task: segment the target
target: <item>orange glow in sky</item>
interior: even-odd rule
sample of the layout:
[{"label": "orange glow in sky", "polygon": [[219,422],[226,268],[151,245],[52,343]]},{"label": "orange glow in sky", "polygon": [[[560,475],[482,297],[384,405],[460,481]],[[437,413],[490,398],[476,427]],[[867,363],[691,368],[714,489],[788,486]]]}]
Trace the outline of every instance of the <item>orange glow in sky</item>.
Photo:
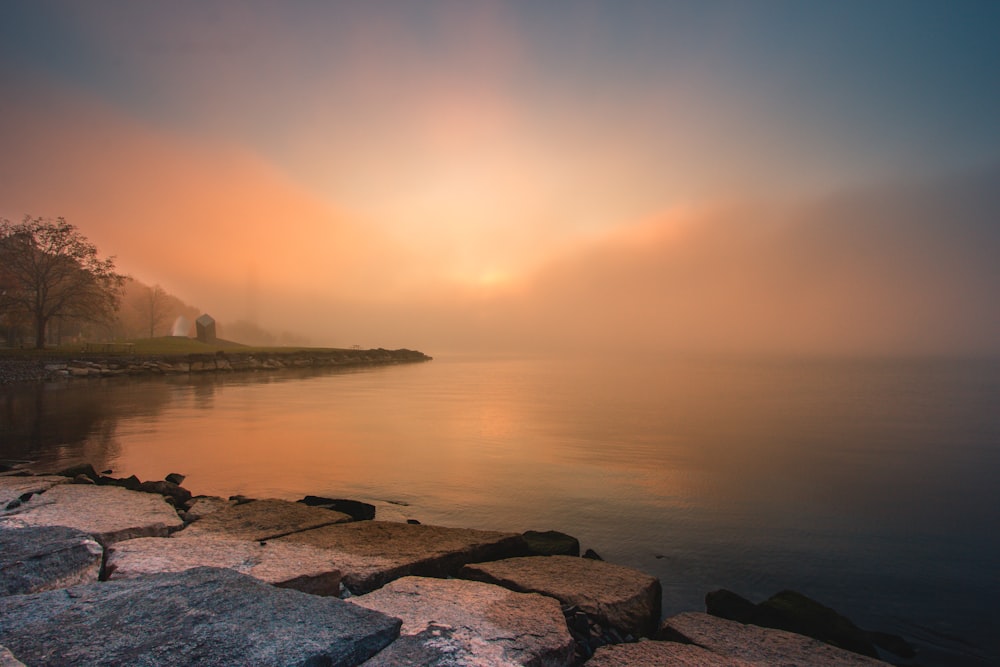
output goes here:
[{"label": "orange glow in sky", "polygon": [[[957,9],[939,35],[950,50],[928,54],[921,10],[874,35],[865,4],[787,14],[778,5],[755,9],[731,4],[639,3],[619,13],[580,3],[539,7],[484,5],[415,9],[404,2],[375,7],[248,6],[226,3],[178,8],[98,4],[0,8],[0,76],[6,91],[0,109],[0,217],[65,216],[134,277],[166,289],[224,322],[250,318],[266,328],[298,332],[316,344],[412,347],[428,351],[619,348],[866,352],[999,351],[996,179],[1000,173],[1000,97],[993,91],[998,61],[974,54],[998,47],[981,30],[988,7]],[[955,65],[940,73],[923,59]]]}]

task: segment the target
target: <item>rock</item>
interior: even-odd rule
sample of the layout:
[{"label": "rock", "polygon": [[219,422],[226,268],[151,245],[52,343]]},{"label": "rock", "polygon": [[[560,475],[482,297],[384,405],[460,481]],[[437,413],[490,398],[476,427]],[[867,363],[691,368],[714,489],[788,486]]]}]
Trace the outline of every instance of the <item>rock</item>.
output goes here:
[{"label": "rock", "polygon": [[16,658],[6,647],[0,645],[0,667],[26,667],[23,663]]},{"label": "rock", "polygon": [[164,480],[173,484],[181,485],[186,478],[186,476],[182,474],[176,473],[171,473],[165,476]]},{"label": "rock", "polygon": [[764,664],[798,664],[816,667],[853,667],[857,666],[876,667],[887,667],[888,663],[829,645],[808,637],[783,630],[747,625],[698,612],[685,612],[665,620],[660,627],[659,639],[696,644],[719,655]]},{"label": "rock", "polygon": [[77,484],[88,484],[93,485],[97,483],[90,477],[84,474],[79,474],[72,479],[72,483]]},{"label": "rock", "polygon": [[12,503],[17,503],[13,509],[27,501],[31,496],[44,492],[59,484],[65,484],[71,480],[63,476],[1,476],[0,481],[0,510],[5,509]]},{"label": "rock", "polygon": [[353,594],[366,593],[394,579],[408,575],[443,577],[455,573],[463,564],[522,554],[523,544],[518,534],[377,521],[364,521],[333,525],[287,535],[278,541],[315,546],[327,550],[332,563],[343,573],[344,583]]},{"label": "rock", "polygon": [[477,665],[508,665],[563,666],[571,663],[572,643],[557,601],[540,595],[517,593],[493,585],[470,581],[416,577],[404,577],[368,594],[350,599],[351,603],[402,619],[402,644],[398,641],[367,663],[367,667],[393,666],[402,664]]},{"label": "rock", "polygon": [[267,540],[304,530],[350,521],[349,515],[318,508],[309,507],[295,502],[273,499],[263,499],[232,505],[206,515],[177,533],[177,537],[194,537],[199,536],[249,540]]},{"label": "rock", "polygon": [[195,496],[185,504],[186,510],[186,517],[188,521],[195,521],[200,519],[207,515],[232,506],[232,502],[224,498],[213,496]]},{"label": "rock", "polygon": [[355,521],[372,520],[375,518],[376,509],[374,505],[354,500],[342,499],[332,499],[309,495],[297,502],[310,506],[328,509],[347,514]]},{"label": "rock", "polygon": [[80,586],[66,590],[0,598],[0,642],[27,664],[93,665],[98,664],[135,665],[358,665],[397,638],[401,621],[335,598],[320,597],[267,585],[251,577],[225,569],[199,568],[182,572]]},{"label": "rock", "polygon": [[71,466],[55,474],[73,479],[80,475],[84,475],[89,478],[92,482],[97,483],[100,477],[96,471],[90,463]]},{"label": "rock", "polygon": [[177,484],[167,481],[147,481],[140,484],[137,490],[148,493],[157,493],[167,498],[169,502],[176,507],[182,507],[191,499],[192,495],[190,492]]},{"label": "rock", "polygon": [[177,572],[201,566],[221,567],[239,572],[276,586],[291,588],[316,595],[336,596],[340,594],[341,573],[330,563],[329,555],[322,550],[304,545],[207,538],[140,538],[116,543],[109,548],[106,565],[108,580],[126,579],[164,572]]},{"label": "rock", "polygon": [[581,557],[593,560],[604,560],[598,553],[591,549],[587,549]]},{"label": "rock", "polygon": [[67,526],[88,533],[103,546],[125,539],[150,536],[165,536],[183,524],[174,509],[159,495],[135,492],[116,487],[84,485],[61,484],[31,498],[17,509],[0,514],[0,528],[10,528],[34,526]]},{"label": "rock", "polygon": [[569,535],[553,530],[547,531],[527,531],[522,535],[528,547],[528,554],[545,556],[552,555],[559,555],[580,556],[579,540]]},{"label": "rock", "polygon": [[591,659],[586,662],[587,667],[648,667],[656,665],[675,667],[762,667],[761,663],[750,662],[717,654],[695,645],[661,641],[643,641],[636,643],[609,645],[597,649]]},{"label": "rock", "polygon": [[622,635],[649,636],[655,633],[659,619],[662,593],[659,580],[641,571],[607,562],[568,556],[528,556],[466,566],[460,571],[459,576],[500,585],[520,592],[536,592],[556,598],[565,605],[574,605],[601,624],[615,629]]},{"label": "rock", "polygon": [[779,623],[772,626],[809,636],[832,645],[872,657],[878,657],[878,653],[867,632],[859,628],[849,619],[830,608],[798,592],[786,590],[778,593],[759,605],[764,610],[770,612],[779,619]]},{"label": "rock", "polygon": [[875,645],[884,650],[906,659],[914,658],[916,655],[916,650],[911,644],[901,637],[897,635],[878,631],[868,631],[868,636]]},{"label": "rock", "polygon": [[781,629],[779,623],[780,619],[769,610],[763,609],[749,600],[727,589],[720,589],[709,593],[705,596],[706,610],[711,615],[745,624],[750,624]]},{"label": "rock", "polygon": [[103,555],[103,548],[87,534],[70,528],[53,526],[16,528],[0,530],[0,595],[11,595],[32,593],[68,587],[84,583],[97,582],[100,574]]},{"label": "rock", "polygon": [[99,483],[103,485],[119,486],[120,487],[135,491],[139,490],[142,483],[134,474],[126,478],[116,478],[103,476],[99,479]]}]

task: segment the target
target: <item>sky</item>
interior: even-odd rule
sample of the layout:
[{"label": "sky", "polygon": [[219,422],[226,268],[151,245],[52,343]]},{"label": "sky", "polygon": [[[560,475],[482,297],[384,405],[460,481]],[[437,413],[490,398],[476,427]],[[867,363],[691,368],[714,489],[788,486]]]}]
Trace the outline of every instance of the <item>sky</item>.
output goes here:
[{"label": "sky", "polygon": [[274,331],[291,331],[319,345],[407,347],[434,353],[588,351],[903,354],[1000,354],[1000,3],[869,0],[816,3],[785,1],[470,2],[457,0],[340,2],[11,1],[0,4],[0,218],[64,216],[137,280],[159,285],[225,323],[244,319]]}]

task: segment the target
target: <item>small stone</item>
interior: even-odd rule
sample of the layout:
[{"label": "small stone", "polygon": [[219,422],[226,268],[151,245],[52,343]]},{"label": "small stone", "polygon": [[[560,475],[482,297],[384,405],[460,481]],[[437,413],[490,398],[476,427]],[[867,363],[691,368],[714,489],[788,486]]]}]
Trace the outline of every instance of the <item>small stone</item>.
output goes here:
[{"label": "small stone", "polygon": [[528,547],[529,554],[546,556],[551,555],[560,555],[579,556],[580,552],[579,541],[570,535],[553,530],[547,531],[527,531],[523,533],[523,537]]},{"label": "small stone", "polygon": [[164,480],[173,484],[181,485],[186,478],[186,476],[182,474],[176,473],[171,473],[165,476]]}]

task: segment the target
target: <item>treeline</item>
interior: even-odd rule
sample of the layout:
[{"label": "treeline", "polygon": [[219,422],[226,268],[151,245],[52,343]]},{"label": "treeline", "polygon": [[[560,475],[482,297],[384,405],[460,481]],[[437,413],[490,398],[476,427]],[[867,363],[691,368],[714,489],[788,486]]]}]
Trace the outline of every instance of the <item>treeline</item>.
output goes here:
[{"label": "treeline", "polygon": [[[71,342],[124,340],[174,335],[194,335],[194,321],[202,312],[167,292],[159,285],[149,285],[116,271],[114,258],[101,258],[95,246],[73,225],[60,218],[54,220],[27,216],[19,224],[0,219],[0,346],[17,347],[55,345]],[[306,338],[289,332],[274,334],[250,322],[239,321],[218,326],[217,334],[226,339],[256,346],[301,346],[310,344]]]}]

